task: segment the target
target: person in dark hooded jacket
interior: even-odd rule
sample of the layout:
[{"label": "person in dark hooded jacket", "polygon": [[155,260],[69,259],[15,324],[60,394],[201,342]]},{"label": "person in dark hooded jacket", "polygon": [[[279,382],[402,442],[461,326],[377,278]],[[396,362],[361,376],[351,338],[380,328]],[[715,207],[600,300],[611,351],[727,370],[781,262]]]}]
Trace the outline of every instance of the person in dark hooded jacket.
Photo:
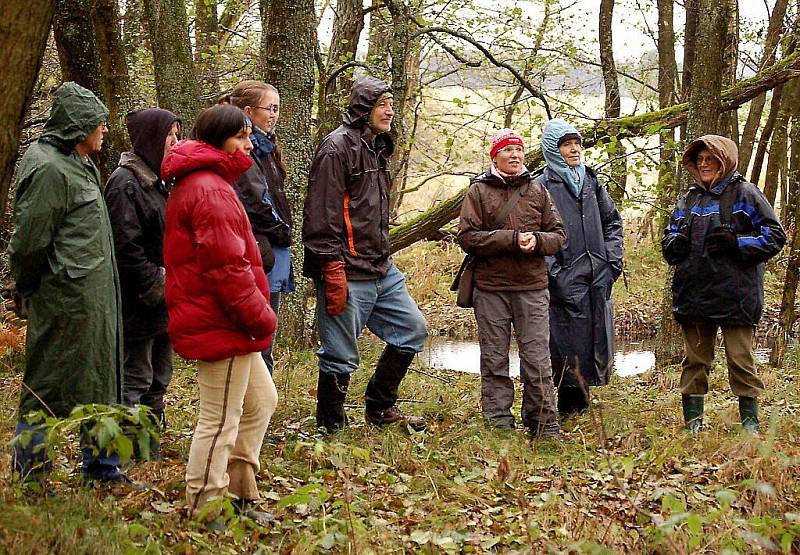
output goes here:
[{"label": "person in dark hooded jacket", "polygon": [[[160,177],[161,163],[166,153],[177,143],[180,130],[180,119],[170,111],[155,108],[132,111],[127,115],[126,122],[132,145],[132,151],[122,153],[118,168],[110,175],[104,194],[114,235],[116,257],[122,290],[125,365],[124,400],[129,407],[138,404],[147,405],[163,425],[164,419],[164,396],[173,372],[172,363],[173,351],[167,332],[167,311],[164,299],[165,272],[163,258],[163,248],[167,187]],[[151,448],[151,456],[158,457],[159,447],[155,442]]]},{"label": "person in dark hooded jacket", "polygon": [[391,261],[388,238],[390,179],[388,165],[393,146],[389,133],[394,113],[392,93],[388,85],[373,77],[363,77],[354,82],[342,125],[323,139],[313,160],[304,210],[303,240],[305,249],[304,274],[315,281],[317,299],[316,320],[321,346],[318,352],[320,373],[317,394],[317,425],[333,432],[347,425],[344,404],[351,373],[359,366],[358,336],[365,326],[387,343],[366,391],[366,421],[375,425],[402,423],[421,430],[426,424],[422,418],[405,415],[396,405],[399,386],[416,354],[422,350],[427,335],[425,319],[408,292],[403,275]]},{"label": "person in dark hooded jacket", "polygon": [[[120,316],[120,291],[108,214],[102,199],[100,174],[88,155],[100,151],[107,128],[108,110],[92,92],[72,82],[66,82],[55,91],[53,105],[42,136],[28,148],[20,163],[15,190],[14,211],[15,230],[8,247],[10,269],[20,293],[27,299],[29,317],[27,329],[25,366],[16,433],[32,432],[29,443],[14,445],[12,466],[22,479],[41,478],[47,466],[43,450],[37,449],[44,440],[44,433],[29,424],[28,415],[33,411],[66,418],[77,405],[95,403],[112,404],[121,402],[122,372],[122,324]],[[84,443],[82,473],[85,478],[98,481],[129,482],[118,470],[119,456],[98,452]]]},{"label": "person in dark hooded jacket", "polygon": [[548,167],[538,179],[548,190],[561,216],[568,237],[561,251],[548,259],[550,302],[550,349],[555,382],[558,389],[558,411],[563,416],[586,410],[589,401],[588,387],[608,384],[613,363],[614,322],[611,295],[613,284],[623,270],[623,236],[622,219],[606,189],[601,185],[595,173],[584,165],[582,158],[582,137],[574,127],[559,118],[546,122],[540,145]]},{"label": "person in dark hooded jacket", "polygon": [[764,303],[763,278],[765,261],[777,254],[786,242],[786,235],[772,208],[760,190],[737,173],[738,149],[732,140],[716,135],[705,135],[690,143],[685,150],[682,162],[696,182],[679,201],[662,240],[662,252],[667,262],[676,267],[672,287],[674,317],[681,326],[684,338],[685,356],[682,362],[681,388],[684,419],[688,430],[695,434],[702,425],[704,396],[708,391],[708,376],[714,356],[714,346],[718,327],[723,335],[731,388],[738,398],[741,421],[745,429],[754,433],[759,429],[757,397],[763,392],[764,384],[757,375],[755,359],[752,351],[755,327],[760,319]]},{"label": "person in dark hooded jacket", "polygon": [[[558,252],[565,239],[564,229],[557,211],[546,189],[534,181],[524,165],[524,145],[521,135],[510,129],[503,129],[493,136],[489,153],[492,163],[489,170],[473,179],[462,205],[459,224],[458,241],[464,250],[477,258],[474,271],[474,311],[479,330],[482,410],[485,421],[500,428],[514,429],[515,423],[511,410],[514,400],[514,385],[509,374],[509,348],[513,324],[519,347],[521,380],[523,385],[522,420],[532,437],[559,438],[559,423],[553,398],[553,383],[549,347],[547,272],[544,257]],[[505,216],[504,222],[492,221]]]}]

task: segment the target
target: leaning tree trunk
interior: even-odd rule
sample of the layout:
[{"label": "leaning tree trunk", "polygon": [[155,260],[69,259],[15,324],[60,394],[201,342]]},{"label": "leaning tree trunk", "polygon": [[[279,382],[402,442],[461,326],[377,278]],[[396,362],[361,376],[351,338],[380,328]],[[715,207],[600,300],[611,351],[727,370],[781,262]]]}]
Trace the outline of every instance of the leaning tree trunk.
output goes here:
[{"label": "leaning tree trunk", "polygon": [[[614,0],[601,0],[599,18],[599,35],[600,57],[605,89],[605,117],[610,119],[620,117],[621,113],[621,102],[618,77],[613,54],[613,36],[612,31]],[[612,198],[619,206],[625,195],[627,179],[626,148],[621,141],[614,141],[609,143],[607,150],[608,155],[611,159],[611,177],[616,187],[608,189]]]},{"label": "leaning tree trunk", "polygon": [[[743,175],[747,174],[757,131],[760,124],[762,115],[766,100],[766,92],[752,100],[746,122],[743,130],[739,148],[739,170]],[[760,71],[772,64],[775,58],[776,50],[783,26],[783,21],[788,5],[788,0],[777,0],[770,16],[769,24],[759,65]]]},{"label": "leaning tree trunk", "polygon": [[301,344],[309,339],[306,329],[305,308],[307,295],[313,288],[308,280],[301,279],[303,245],[301,239],[303,207],[307,186],[306,182],[312,156],[311,114],[315,80],[316,20],[313,0],[270,0],[262,26],[267,36],[264,42],[266,49],[262,54],[266,62],[266,79],[281,92],[281,118],[279,124],[279,132],[285,159],[289,169],[286,188],[294,223],[292,242],[293,264],[298,287],[296,292],[288,297],[281,307],[279,332],[293,342]]},{"label": "leaning tree trunk", "polygon": [[338,0],[333,25],[333,31],[324,71],[319,77],[317,127],[315,143],[317,144],[340,124],[342,110],[346,107],[353,81],[353,68],[340,72],[340,68],[345,64],[355,60],[356,50],[364,25],[363,0]]},{"label": "leaning tree trunk", "polygon": [[761,134],[753,161],[753,166],[750,177],[750,181],[758,186],[760,180],[767,149],[773,132],[782,101],[784,85],[779,85],[773,90],[772,97],[770,104],[770,112]]},{"label": "leaning tree trunk", "polygon": [[[697,33],[697,42],[705,47],[698,49],[691,72],[695,75],[701,75],[705,78],[693,80],[689,96],[689,104],[686,139],[689,141],[704,134],[718,132],[721,109],[721,97],[723,65],[723,52],[726,38],[727,10],[729,6],[728,0],[699,0],[699,15]],[[659,329],[656,356],[659,366],[678,363],[682,355],[682,345],[678,328],[672,316],[672,292],[669,278],[663,290],[661,325]]]},{"label": "leaning tree trunk", "polygon": [[144,0],[145,19],[148,30],[153,57],[154,74],[158,105],[162,108],[169,110],[181,117],[185,128],[190,129],[199,111],[199,91],[193,65],[192,52],[189,37],[186,10],[183,0]]},{"label": "leaning tree trunk", "polygon": [[0,52],[4,52],[3,61],[5,79],[0,80],[0,213],[4,215],[19,146],[19,141],[26,112],[30,102],[42,60],[55,10],[54,2],[47,0],[3,0],[0,10]]}]

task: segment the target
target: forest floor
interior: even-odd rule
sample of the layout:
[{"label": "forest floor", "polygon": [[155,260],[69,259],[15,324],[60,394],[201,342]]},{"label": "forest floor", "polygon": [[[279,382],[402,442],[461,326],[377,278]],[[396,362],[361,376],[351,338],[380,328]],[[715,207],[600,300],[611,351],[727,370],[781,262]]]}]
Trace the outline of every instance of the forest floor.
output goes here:
[{"label": "forest floor", "polygon": [[[676,367],[660,368],[632,378],[613,377],[608,387],[596,388],[590,412],[563,422],[563,442],[531,441],[522,429],[507,433],[482,425],[478,376],[431,369],[416,361],[401,390],[404,410],[427,417],[431,425],[426,432],[410,433],[399,428],[377,429],[363,423],[363,392],[381,345],[365,337],[363,368],[355,373],[348,398],[351,428],[329,437],[318,434],[313,420],[317,364],[312,350],[292,351],[277,345],[275,379],[280,401],[262,452],[261,486],[266,508],[276,516],[276,525],[264,529],[232,515],[227,501],[216,507],[227,528],[218,532],[186,517],[183,476],[198,406],[194,365],[179,363],[168,397],[168,429],[162,438],[164,461],[140,463],[129,470],[130,477],[152,484],[153,489],[139,492],[81,486],[76,472],[79,451],[74,441],[59,453],[49,487],[43,494],[25,490],[11,481],[6,461],[0,476],[0,553],[305,553],[325,551],[340,553],[434,552],[607,553],[747,553],[800,552],[800,353],[792,352],[783,368],[760,367],[767,391],[762,401],[762,437],[743,435],[720,356],[712,376],[705,429],[694,438],[683,432]],[[448,325],[454,309],[433,311],[450,280],[439,276],[443,254],[426,246],[397,258],[433,327],[469,331],[467,317]],[[7,355],[0,370],[0,439],[11,439],[20,384],[19,355]],[[638,277],[629,290],[659,288]],[[445,256],[461,258],[456,249]]]}]

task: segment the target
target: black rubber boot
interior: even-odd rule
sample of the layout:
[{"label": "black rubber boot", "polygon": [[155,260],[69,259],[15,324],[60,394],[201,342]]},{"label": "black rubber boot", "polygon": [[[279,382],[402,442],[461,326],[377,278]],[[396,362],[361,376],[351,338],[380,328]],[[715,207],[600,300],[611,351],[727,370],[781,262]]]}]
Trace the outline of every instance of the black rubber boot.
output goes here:
[{"label": "black rubber boot", "polygon": [[739,411],[742,425],[744,430],[752,434],[758,434],[760,430],[758,414],[758,402],[756,397],[739,397]]},{"label": "black rubber boot", "polygon": [[376,425],[382,425],[398,423],[410,425],[414,430],[424,429],[426,425],[424,419],[404,414],[400,409],[395,406],[398,398],[398,388],[415,356],[414,352],[403,351],[394,346],[387,344],[377,365],[375,372],[369,382],[365,394],[365,415],[367,422]]},{"label": "black rubber boot", "polygon": [[693,435],[699,432],[703,423],[704,395],[682,395],[682,403],[684,420],[686,429]]},{"label": "black rubber boot", "polygon": [[585,412],[589,406],[588,396],[580,386],[575,387],[563,386],[558,389],[557,402],[557,409],[561,420]]},{"label": "black rubber boot", "polygon": [[345,399],[350,380],[350,374],[332,374],[320,371],[317,390],[317,400],[316,419],[318,428],[324,428],[329,433],[334,433],[347,426],[347,418],[344,408]]}]

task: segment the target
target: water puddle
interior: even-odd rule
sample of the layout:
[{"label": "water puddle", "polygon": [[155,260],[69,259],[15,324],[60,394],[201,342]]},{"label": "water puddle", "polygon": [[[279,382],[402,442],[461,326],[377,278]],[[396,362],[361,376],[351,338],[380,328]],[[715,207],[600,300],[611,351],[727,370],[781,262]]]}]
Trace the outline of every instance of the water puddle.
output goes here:
[{"label": "water puddle", "polygon": [[[477,341],[452,340],[434,337],[430,339],[425,349],[420,356],[427,365],[433,368],[447,369],[476,374],[480,374],[480,349]],[[614,355],[614,373],[624,377],[628,377],[638,375],[655,368],[655,355],[651,345],[641,342],[622,340],[616,340],[615,345],[616,349]],[[510,351],[510,373],[512,377],[519,377],[519,355],[517,349],[512,340],[512,347]]]}]

